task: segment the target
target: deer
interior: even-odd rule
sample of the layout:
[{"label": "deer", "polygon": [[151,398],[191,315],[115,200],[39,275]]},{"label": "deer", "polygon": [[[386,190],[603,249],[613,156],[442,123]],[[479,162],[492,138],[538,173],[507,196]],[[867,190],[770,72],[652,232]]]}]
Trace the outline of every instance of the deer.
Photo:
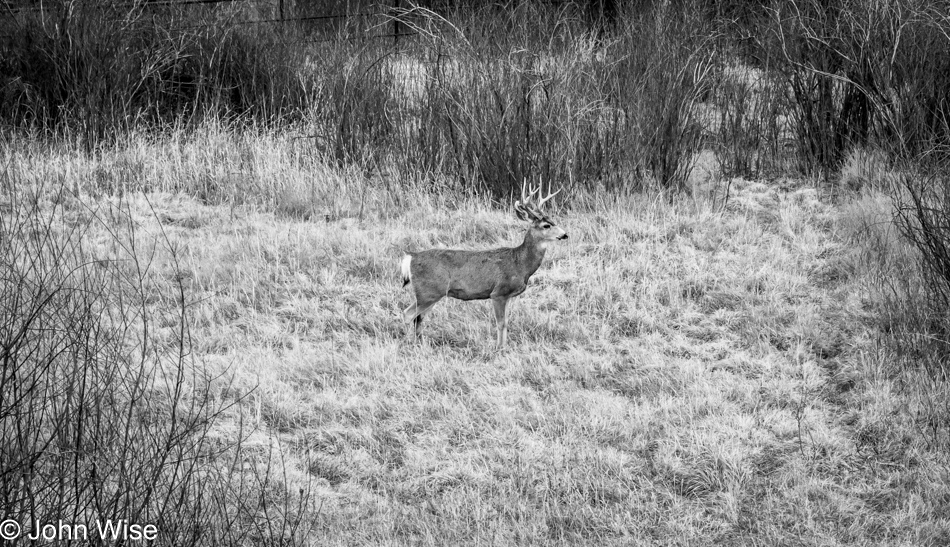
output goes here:
[{"label": "deer", "polygon": [[491,299],[494,311],[496,332],[496,349],[502,349],[507,343],[506,312],[509,300],[525,292],[531,276],[539,269],[549,245],[555,241],[568,239],[568,234],[543,213],[543,206],[561,190],[541,197],[541,185],[532,188],[526,193],[526,180],[522,183],[521,200],[515,202],[514,209],[517,219],[531,223],[520,246],[478,251],[450,249],[433,249],[405,253],[401,265],[403,288],[410,284],[416,301],[404,311],[405,322],[414,326],[415,340],[420,336],[424,316],[439,301],[446,296],[465,301]]}]

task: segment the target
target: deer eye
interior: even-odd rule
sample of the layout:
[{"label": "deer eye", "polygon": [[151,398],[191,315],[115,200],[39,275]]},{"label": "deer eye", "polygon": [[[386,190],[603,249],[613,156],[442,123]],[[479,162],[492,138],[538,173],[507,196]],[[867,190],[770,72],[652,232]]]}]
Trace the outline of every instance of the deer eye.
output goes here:
[{"label": "deer eye", "polygon": [[540,228],[545,230],[551,228],[552,225],[549,223],[545,222],[540,225]]}]

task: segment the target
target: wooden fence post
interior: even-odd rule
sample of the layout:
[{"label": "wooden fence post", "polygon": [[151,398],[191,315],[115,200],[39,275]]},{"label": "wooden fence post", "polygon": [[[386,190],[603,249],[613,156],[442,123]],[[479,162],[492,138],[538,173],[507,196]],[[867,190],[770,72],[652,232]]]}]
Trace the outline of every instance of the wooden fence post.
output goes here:
[{"label": "wooden fence post", "polygon": [[399,12],[400,4],[400,0],[393,0],[393,9],[394,19],[393,24],[394,44],[398,46],[399,40],[400,29]]}]

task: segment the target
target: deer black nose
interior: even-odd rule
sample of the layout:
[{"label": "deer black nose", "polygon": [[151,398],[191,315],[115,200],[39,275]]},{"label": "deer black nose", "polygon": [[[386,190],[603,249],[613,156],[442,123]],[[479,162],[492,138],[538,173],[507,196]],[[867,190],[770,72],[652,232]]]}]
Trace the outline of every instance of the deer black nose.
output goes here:
[{"label": "deer black nose", "polygon": [[566,234],[564,234],[557,239],[562,240],[568,239],[568,235]]}]

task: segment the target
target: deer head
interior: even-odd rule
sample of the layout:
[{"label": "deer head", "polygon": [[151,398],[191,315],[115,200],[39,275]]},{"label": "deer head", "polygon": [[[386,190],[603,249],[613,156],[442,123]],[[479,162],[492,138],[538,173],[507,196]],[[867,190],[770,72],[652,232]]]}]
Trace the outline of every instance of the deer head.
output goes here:
[{"label": "deer head", "polygon": [[553,221],[543,213],[543,205],[561,191],[550,192],[544,197],[540,197],[541,185],[529,188],[525,179],[522,187],[521,200],[515,202],[515,213],[519,219],[533,223],[529,230],[529,236],[539,242],[568,239],[568,235],[563,229],[555,225]]}]

